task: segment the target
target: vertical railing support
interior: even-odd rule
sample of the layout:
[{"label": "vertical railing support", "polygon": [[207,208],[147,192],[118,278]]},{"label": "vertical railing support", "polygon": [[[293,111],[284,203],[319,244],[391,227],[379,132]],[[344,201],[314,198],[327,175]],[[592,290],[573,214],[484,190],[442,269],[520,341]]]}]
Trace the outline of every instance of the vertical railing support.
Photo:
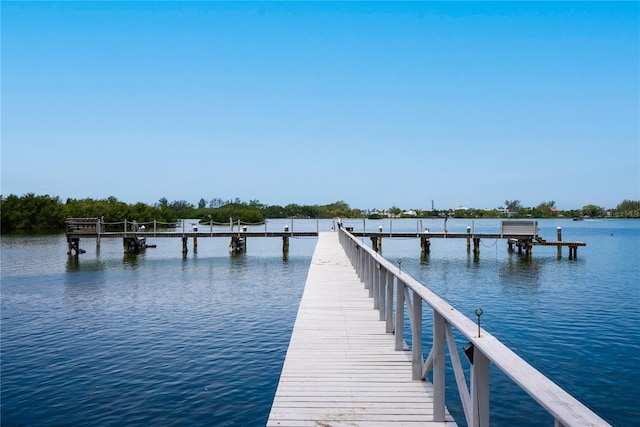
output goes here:
[{"label": "vertical railing support", "polygon": [[473,359],[473,363],[471,366],[471,418],[470,427],[480,427],[489,426],[489,359],[481,352],[474,348]]},{"label": "vertical railing support", "polygon": [[374,297],[374,259],[369,253],[365,252],[367,261],[367,288],[369,292],[369,297],[372,298]]},{"label": "vertical railing support", "polygon": [[384,321],[386,320],[386,291],[387,281],[386,283],[387,276],[387,272],[381,267],[378,273],[379,286],[378,287],[378,302],[379,316],[379,320]]},{"label": "vertical railing support", "polygon": [[434,394],[433,398],[434,410],[434,422],[445,422],[445,320],[438,312],[434,311],[433,326],[433,345],[432,349],[433,359],[433,382]]},{"label": "vertical railing support", "polygon": [[366,263],[364,249],[360,248],[359,251],[359,269],[360,273],[359,276],[362,283],[365,283],[365,261]]},{"label": "vertical railing support", "polygon": [[422,344],[422,298],[414,292],[413,295],[412,312],[411,314],[413,318],[412,327],[412,380],[421,380],[422,378],[423,361]]},{"label": "vertical railing support", "polygon": [[393,297],[394,283],[395,277],[392,272],[387,270],[386,275],[387,276],[386,283],[386,300],[385,309],[386,333],[394,333],[393,303]]},{"label": "vertical railing support", "polygon": [[368,289],[368,271],[367,267],[368,261],[368,256],[364,248],[361,248],[362,264],[362,270],[363,274],[362,278],[364,283],[365,289]]},{"label": "vertical railing support", "polygon": [[363,250],[364,264],[364,271],[365,289],[369,289],[369,295],[371,298],[371,280],[370,261],[371,259],[369,255],[366,251],[367,250]]},{"label": "vertical railing support", "polygon": [[373,287],[374,309],[380,310],[380,270],[378,270],[378,263],[376,259],[372,256],[372,265],[373,283]]},{"label": "vertical railing support", "polygon": [[404,299],[405,289],[406,285],[400,280],[396,278],[396,303],[395,326],[395,350],[400,351],[404,350],[404,342],[403,338],[404,332]]}]

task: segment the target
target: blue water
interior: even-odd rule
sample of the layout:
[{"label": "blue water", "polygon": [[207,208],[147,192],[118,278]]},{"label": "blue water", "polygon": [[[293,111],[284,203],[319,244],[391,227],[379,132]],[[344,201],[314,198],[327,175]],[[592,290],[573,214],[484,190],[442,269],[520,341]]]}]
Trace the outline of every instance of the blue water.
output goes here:
[{"label": "blue water", "polygon": [[[1,237],[1,425],[263,425],[267,419],[316,239],[292,239],[288,258],[283,260],[281,239],[249,239],[246,254],[230,256],[226,239],[199,239],[197,255],[191,247],[183,260],[180,239],[150,239],[159,246],[137,256],[123,256],[121,241],[103,239],[98,252],[92,239],[80,242],[87,253],[67,258],[65,236]],[[391,260],[402,259],[403,270],[408,271],[470,317],[477,306],[484,308],[483,326],[541,371],[614,425],[635,425],[640,418],[640,338],[640,222],[616,220],[576,222],[541,220],[542,236],[554,241],[557,226],[563,226],[563,239],[586,241],[588,247],[578,248],[578,260],[557,259],[555,247],[535,247],[530,261],[506,251],[506,242],[483,241],[479,262],[467,255],[464,240],[433,240],[429,257],[421,259],[418,239],[384,239],[383,254]],[[543,410],[500,373],[491,371],[492,425],[552,425]],[[446,227],[454,233],[472,225],[475,231],[498,232],[498,220],[449,220]],[[428,227],[433,231],[442,230],[442,220],[393,220],[394,231]],[[333,221],[291,223],[293,230],[329,230]],[[356,229],[390,228],[387,221],[354,221]],[[447,406],[461,420],[454,394],[448,393]],[[273,221],[268,225],[278,228],[289,221]]]}]

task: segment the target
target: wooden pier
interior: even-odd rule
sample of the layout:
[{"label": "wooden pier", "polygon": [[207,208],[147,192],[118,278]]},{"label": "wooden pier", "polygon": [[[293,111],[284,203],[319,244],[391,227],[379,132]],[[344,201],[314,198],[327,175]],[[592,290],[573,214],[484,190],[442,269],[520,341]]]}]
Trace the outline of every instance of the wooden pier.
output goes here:
[{"label": "wooden pier", "polygon": [[[491,405],[501,405],[490,400],[490,364],[504,373],[526,392],[553,417],[554,427],[583,426],[605,426],[609,424],[547,378],[489,333],[400,269],[363,244],[344,228],[339,228],[337,233],[320,233],[268,421],[267,426],[364,426],[379,427],[391,425],[418,426],[452,426],[457,424],[445,407],[445,388],[457,387],[467,425],[471,427],[489,426]],[[432,344],[423,341],[423,311],[425,307],[432,310],[433,322]],[[455,381],[445,384],[445,368],[447,356],[453,368]],[[454,329],[469,343],[462,348],[457,344]],[[463,367],[462,358],[468,359],[468,374]],[[423,353],[425,346],[429,354],[425,360]],[[404,340],[407,335],[412,351]],[[405,327],[407,315],[409,328]]]},{"label": "wooden pier", "polygon": [[235,223],[230,223],[230,230],[221,230],[212,226],[206,231],[198,231],[198,227],[193,227],[188,231],[165,231],[156,229],[155,222],[149,223],[154,225],[152,229],[142,229],[138,223],[123,221],[117,224],[123,224],[123,231],[104,231],[104,224],[99,218],[67,218],[66,223],[66,234],[68,245],[67,255],[76,255],[86,252],[80,248],[80,239],[95,238],[97,247],[100,247],[100,240],[106,238],[123,238],[124,253],[131,254],[142,252],[148,245],[145,239],[152,238],[180,238],[182,242],[182,255],[187,255],[189,238],[193,243],[193,250],[197,253],[198,238],[206,238],[221,237],[230,239],[229,245],[233,253],[246,252],[247,242],[250,238],[259,238],[266,237],[282,239],[283,254],[285,255],[289,252],[289,238],[318,237],[318,231],[289,231],[289,227],[285,226],[283,231],[266,231],[249,230],[238,223],[238,230],[234,230]]},{"label": "wooden pier", "polygon": [[479,257],[481,240],[496,240],[503,239],[507,241],[508,249],[512,251],[517,248],[519,254],[532,255],[532,247],[537,246],[556,246],[558,258],[562,256],[562,248],[567,247],[569,251],[569,259],[577,259],[577,247],[586,246],[585,242],[571,241],[562,241],[562,229],[557,227],[557,241],[548,241],[540,236],[538,232],[537,221],[533,220],[506,220],[501,223],[500,233],[476,233],[468,226],[465,233],[451,233],[447,231],[437,232],[432,232],[428,230],[412,232],[384,232],[380,229],[376,231],[355,231],[349,226],[346,230],[356,237],[368,237],[371,241],[371,247],[376,251],[381,251],[383,238],[420,238],[421,253],[429,253],[431,249],[431,239],[466,239],[466,250],[471,253],[471,247],[473,242],[473,253],[475,257]]},{"label": "wooden pier", "polygon": [[[188,240],[192,239],[194,252],[197,252],[198,238],[225,237],[230,239],[231,253],[238,253],[246,251],[248,239],[258,237],[278,237],[282,239],[283,256],[288,253],[290,238],[305,237],[317,237],[320,231],[293,231],[293,220],[290,231],[288,225],[281,231],[267,231],[266,222],[264,230],[248,229],[239,222],[235,231],[236,223],[230,222],[227,230],[212,225],[199,224],[202,228],[199,232],[196,224],[191,230],[184,229],[184,222],[182,231],[163,231],[158,229],[155,221],[147,224],[153,225],[153,229],[146,229],[136,222],[123,221],[109,225],[122,225],[122,231],[105,231],[105,223],[97,218],[69,218],[66,222],[67,229],[68,255],[86,252],[79,247],[80,239],[95,238],[97,248],[102,238],[123,238],[124,253],[139,253],[149,246],[146,241],[147,238],[182,238],[182,255],[186,256],[188,249]],[[486,239],[491,240],[506,239],[510,251],[517,250],[519,254],[532,255],[533,246],[553,246],[557,248],[557,256],[561,258],[563,246],[569,248],[569,259],[577,259],[577,247],[586,246],[585,242],[563,241],[561,228],[557,227],[557,241],[547,241],[538,234],[537,220],[507,220],[502,222],[499,233],[476,233],[468,226],[466,233],[434,232],[428,230],[411,232],[383,232],[381,227],[376,231],[359,231],[349,227],[344,228],[354,236],[370,238],[372,248],[377,252],[381,251],[383,238],[416,238],[420,240],[421,253],[426,254],[431,251],[431,239],[465,239],[467,252],[471,252],[472,243],[474,256],[477,260],[480,254],[481,240]],[[338,220],[337,227],[344,227]]]},{"label": "wooden pier", "polygon": [[394,335],[386,333],[385,323],[380,321],[367,291],[356,274],[338,240],[337,233],[320,233],[290,343],[267,426],[337,426],[341,425],[378,426],[395,425],[450,426],[457,425],[447,413],[447,422],[433,422],[432,386],[429,382],[412,380],[412,359],[409,351],[394,351]]}]

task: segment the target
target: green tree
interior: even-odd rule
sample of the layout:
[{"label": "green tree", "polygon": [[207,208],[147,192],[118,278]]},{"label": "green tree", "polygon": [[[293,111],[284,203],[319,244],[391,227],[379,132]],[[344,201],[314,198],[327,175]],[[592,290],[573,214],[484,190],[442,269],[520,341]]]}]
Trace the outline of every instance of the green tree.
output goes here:
[{"label": "green tree", "polygon": [[402,210],[395,205],[388,209],[389,213],[393,214],[394,215],[400,215],[402,212]]},{"label": "green tree", "polygon": [[344,201],[340,200],[322,207],[318,207],[318,216],[325,218],[344,218],[353,217],[353,213],[351,209],[348,204]]},{"label": "green tree", "polygon": [[532,215],[537,218],[548,218],[552,217],[557,216],[557,212],[555,208],[555,201],[550,201],[548,202],[544,202],[540,203],[537,207],[533,209]]},{"label": "green tree", "polygon": [[218,208],[224,205],[225,204],[223,200],[220,198],[213,198],[209,203],[209,207],[212,208]]},{"label": "green tree", "polygon": [[179,200],[170,202],[169,207],[174,213],[178,218],[186,218],[193,217],[195,209],[193,205],[188,202],[184,200]]},{"label": "green tree", "polygon": [[505,200],[504,205],[505,203],[505,206],[508,210],[513,212],[517,211],[521,208],[521,204],[520,200],[514,200]]},{"label": "green tree", "polygon": [[582,211],[583,215],[586,215],[592,217],[601,217],[605,215],[605,209],[601,207],[591,204],[589,205],[583,206]]},{"label": "green tree", "polygon": [[619,216],[630,218],[635,218],[640,217],[640,201],[627,200],[623,200],[616,208],[617,214]]},{"label": "green tree", "polygon": [[10,195],[6,198],[0,195],[1,228],[3,232],[16,230],[31,231],[54,231],[64,228],[65,213],[64,208],[58,196],[52,197],[48,195],[38,196],[33,193],[29,193],[21,197],[14,195]]}]

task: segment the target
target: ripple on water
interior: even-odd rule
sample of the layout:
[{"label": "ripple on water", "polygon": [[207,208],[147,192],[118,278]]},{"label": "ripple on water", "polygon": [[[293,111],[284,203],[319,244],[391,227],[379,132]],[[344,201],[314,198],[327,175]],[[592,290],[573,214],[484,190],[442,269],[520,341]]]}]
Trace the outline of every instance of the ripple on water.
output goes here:
[{"label": "ripple on water", "polygon": [[[315,241],[293,240],[288,260],[283,262],[278,239],[249,240],[249,253],[236,257],[228,256],[227,242],[220,239],[202,239],[197,256],[190,252],[186,260],[180,259],[180,242],[159,241],[158,248],[136,258],[124,257],[118,241],[103,241],[99,256],[91,249],[75,261],[66,257],[64,236],[19,241],[2,237],[2,306],[1,386],[2,425],[263,425],[268,417]],[[588,241],[588,247],[580,248],[578,261],[556,260],[555,248],[535,248],[531,262],[506,252],[505,247],[482,247],[480,263],[467,256],[461,241],[433,241],[430,257],[420,259],[417,241],[384,239],[383,252],[392,262],[402,258],[405,269],[472,319],[476,307],[484,308],[483,326],[536,367],[615,425],[632,425],[638,418],[638,329],[640,227],[630,222],[576,225],[563,222],[565,239]],[[529,427],[552,424],[548,415],[505,376],[491,368],[492,426],[522,425]],[[455,390],[447,395],[449,408],[462,420]],[[25,266],[25,251],[43,262]],[[451,229],[468,225],[461,220],[449,222]],[[553,234],[557,223],[542,223]],[[425,329],[430,325],[430,313],[425,309]],[[424,222],[435,229],[443,224]]]}]

